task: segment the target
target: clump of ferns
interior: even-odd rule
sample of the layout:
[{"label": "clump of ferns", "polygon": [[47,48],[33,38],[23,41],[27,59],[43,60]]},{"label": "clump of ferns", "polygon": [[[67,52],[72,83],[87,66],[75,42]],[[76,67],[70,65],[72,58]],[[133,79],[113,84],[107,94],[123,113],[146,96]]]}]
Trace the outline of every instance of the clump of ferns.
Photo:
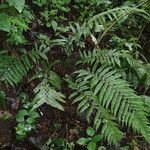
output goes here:
[{"label": "clump of ferns", "polygon": [[132,15],[133,17],[135,13],[136,14],[142,16],[145,20],[149,20],[149,14],[145,11],[143,9],[139,9],[139,6],[143,4],[139,4],[138,6],[130,7],[126,6],[118,7],[113,9],[107,10],[109,11],[102,12],[94,16],[87,18],[81,23],[70,23],[70,26],[69,24],[68,28],[71,34],[70,33],[69,37],[66,37],[60,34],[57,35],[61,38],[59,38],[55,40],[52,40],[52,46],[57,45],[61,45],[64,49],[67,55],[70,56],[72,51],[73,51],[75,45],[80,48],[85,48],[85,39],[90,36],[91,36],[92,41],[95,43],[95,47],[99,47],[99,43],[100,43],[104,36],[106,36],[109,31],[112,30],[114,31],[114,26],[118,28],[121,27],[122,23],[126,22],[127,19],[132,19],[128,16]]},{"label": "clump of ferns", "polygon": [[149,122],[147,118],[148,114],[147,109],[144,104],[144,100],[142,96],[138,95],[136,91],[133,90],[131,85],[129,81],[127,81],[127,68],[133,69],[138,73],[140,68],[144,69],[145,65],[142,61],[135,59],[129,52],[124,50],[120,51],[116,50],[95,50],[91,52],[89,51],[80,53],[80,59],[78,63],[86,66],[79,70],[75,71],[75,82],[68,78],[69,87],[74,91],[70,96],[71,99],[74,99],[73,103],[78,103],[77,112],[81,113],[85,112],[88,121],[92,123],[95,129],[102,134],[104,138],[111,144],[117,144],[124,136],[122,132],[119,128],[120,124],[129,128],[131,128],[137,133],[142,135],[146,140],[150,142],[150,129]]}]

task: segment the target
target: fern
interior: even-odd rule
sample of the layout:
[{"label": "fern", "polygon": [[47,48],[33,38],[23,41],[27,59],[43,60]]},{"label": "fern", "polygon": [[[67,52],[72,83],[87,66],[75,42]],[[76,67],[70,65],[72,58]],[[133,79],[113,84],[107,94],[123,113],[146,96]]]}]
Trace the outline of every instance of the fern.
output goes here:
[{"label": "fern", "polygon": [[15,7],[19,12],[20,13],[21,13],[25,5],[25,0],[18,0],[20,1],[16,0],[8,0],[6,1],[10,4],[8,5]]},{"label": "fern", "polygon": [[[93,69],[102,64],[106,64],[114,67],[122,69],[122,74],[124,74],[124,79],[125,79],[132,83],[135,89],[137,88],[138,84],[136,84],[133,80],[133,78],[137,80],[137,83],[141,83],[142,82],[146,89],[146,90],[149,88],[150,84],[149,65],[146,61],[146,63],[134,57],[135,54],[126,50],[115,49],[110,50],[104,49],[106,50],[100,50],[99,49],[95,50],[86,52],[88,53],[84,52],[80,53],[81,58],[78,62],[78,64],[82,63],[83,64],[93,65]],[[126,74],[128,75],[125,75]]]},{"label": "fern", "polygon": [[[90,35],[93,41],[96,45],[98,45],[102,37],[117,23],[121,23],[121,19],[122,19],[122,21],[126,20],[129,14],[136,13],[146,16],[148,19],[149,15],[146,11],[145,11],[141,9],[131,7],[123,6],[125,7],[120,7],[109,10],[105,12],[103,12],[94,16],[88,20],[80,24],[79,23],[69,24],[71,25],[67,28],[73,33],[67,37],[66,37],[63,35],[57,34],[61,37],[59,38],[50,42],[52,42],[52,46],[59,45],[63,46],[67,55],[70,55],[74,48],[74,44],[79,47],[82,48],[86,47],[84,42],[83,40],[83,36],[84,38]],[[94,28],[95,32],[103,32],[96,40],[95,35],[92,35],[93,31]]]},{"label": "fern", "polygon": [[[123,135],[121,131],[118,128],[118,123],[127,126],[137,132],[143,135],[147,141],[150,141],[150,132],[149,123],[147,119],[147,112],[144,106],[143,99],[135,93],[135,91],[130,88],[130,86],[123,76],[127,76],[124,71],[129,68],[132,68],[138,72],[138,68],[144,68],[144,65],[142,61],[134,59],[130,52],[125,50],[95,50],[91,52],[89,50],[87,53],[83,52],[83,53],[80,52],[81,59],[78,62],[78,64],[84,64],[88,65],[88,69],[79,70],[75,72],[77,75],[75,82],[68,81],[70,85],[69,87],[76,91],[69,97],[74,99],[74,103],[78,103],[78,109],[79,113],[87,112],[87,120],[92,121],[96,130],[99,130],[101,126],[101,132],[104,138],[105,138],[111,143],[115,144],[122,139]],[[91,116],[94,115],[94,119],[91,120]],[[123,65],[128,63],[128,67],[127,67]]]},{"label": "fern", "polygon": [[137,72],[139,75],[139,70],[140,68],[145,70],[145,64],[140,60],[133,57],[131,52],[130,52],[126,50],[120,50],[114,49],[110,50],[104,49],[106,50],[102,50],[94,49],[96,50],[86,52],[80,53],[81,58],[78,62],[78,64],[82,63],[91,65],[95,64],[95,67],[98,67],[96,66],[102,64],[106,64],[106,63],[111,66],[116,67],[123,68],[121,67],[125,64],[127,64],[126,70],[131,68]]},{"label": "fern", "polygon": [[11,26],[11,24],[9,18],[10,18],[7,14],[3,13],[0,13],[0,30],[8,32],[10,32]]},{"label": "fern", "polygon": [[83,35],[84,39],[87,35],[90,35],[90,31],[89,27],[86,26],[86,22],[84,22],[81,26],[79,23],[75,23],[73,24],[74,23],[71,24],[70,22],[70,26],[68,28],[72,33],[72,35],[68,37],[62,36],[64,35],[59,35],[60,37],[59,39],[53,40],[52,41],[52,46],[59,45],[63,46],[67,55],[69,56],[73,50],[74,48],[74,44],[76,44],[76,46],[81,48],[85,47],[85,43],[82,37]]},{"label": "fern", "polygon": [[143,97],[143,99],[145,106],[147,109],[149,115],[150,117],[150,97],[145,95],[141,96]]},{"label": "fern", "polygon": [[103,12],[94,16],[90,19],[89,19],[87,23],[92,29],[94,24],[97,25],[99,25],[100,24],[104,26],[106,25],[108,21],[112,21],[111,22],[115,20],[117,22],[121,21],[119,20],[126,16],[132,13],[144,14],[145,16],[149,16],[149,14],[145,11],[142,9],[138,9],[137,7],[133,7],[123,6],[124,7],[120,7],[112,9],[111,9],[105,12]]},{"label": "fern", "polygon": [[51,106],[60,110],[64,111],[64,109],[60,103],[60,102],[65,103],[64,99],[65,97],[65,96],[53,89],[48,82],[48,80],[47,79],[43,79],[43,81],[36,87],[34,91],[36,95],[32,103],[33,108],[32,106],[32,108],[33,110],[39,107],[45,103]]},{"label": "fern", "polygon": [[81,59],[77,62],[80,63],[89,64],[91,65],[95,63],[96,62],[103,64],[103,63],[107,63],[111,65],[116,66],[116,65],[121,66],[121,63],[120,58],[122,53],[120,51],[114,50],[93,50],[92,52],[90,51],[81,53],[80,51],[80,53]]},{"label": "fern", "polygon": [[94,29],[96,33],[97,31],[102,32],[97,39],[96,46],[98,46],[101,40],[113,26],[117,24],[117,23],[120,24],[126,20],[130,14],[136,14],[140,15],[146,19],[147,20],[149,20],[150,16],[147,12],[142,9],[140,9],[137,7],[143,4],[141,3],[140,5],[132,7],[124,6],[122,7],[118,7],[113,9],[109,9],[108,11],[100,13],[94,16],[87,21],[87,25],[90,29]]},{"label": "fern", "polygon": [[37,63],[38,60],[42,58],[46,59],[45,58],[45,52],[34,50],[27,52],[22,55],[18,57],[5,55],[1,55],[0,58],[0,80],[8,83],[12,86],[14,86],[18,84],[23,78],[27,73],[33,66],[34,63]]}]

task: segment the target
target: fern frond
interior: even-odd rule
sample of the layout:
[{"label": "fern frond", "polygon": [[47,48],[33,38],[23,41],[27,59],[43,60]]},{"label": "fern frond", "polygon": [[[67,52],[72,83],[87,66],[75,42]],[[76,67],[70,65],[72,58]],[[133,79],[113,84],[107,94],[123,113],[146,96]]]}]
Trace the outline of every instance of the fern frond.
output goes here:
[{"label": "fern frond", "polygon": [[119,51],[115,50],[96,50],[96,49],[92,51],[88,51],[87,54],[85,51],[81,53],[80,51],[80,53],[81,61],[80,59],[78,63],[90,64],[91,65],[97,62],[101,63],[102,64],[107,63],[111,65],[116,66],[116,65],[121,66],[120,55],[121,53]]},{"label": "fern frond", "polygon": [[65,103],[64,99],[65,97],[64,95],[59,92],[58,92],[52,88],[49,84],[47,79],[43,79],[43,81],[38,85],[37,86],[34,91],[36,95],[34,99],[33,98],[32,106],[33,106],[32,108],[33,110],[36,109],[45,103],[51,106],[60,110],[64,111],[64,109],[60,103],[60,102]]},{"label": "fern frond", "polygon": [[119,7],[109,10],[105,12],[103,12],[92,17],[87,23],[92,29],[93,27],[93,25],[100,24],[105,26],[106,24],[106,22],[111,21],[111,22],[115,20],[119,22],[119,20],[126,16],[130,14],[136,13],[141,14],[146,14],[144,15],[149,16],[149,14],[145,11],[143,9],[139,9],[135,7],[134,7],[122,6],[124,7]]},{"label": "fern frond", "polygon": [[[79,65],[80,63],[89,65],[93,66],[93,70],[102,65],[102,64],[106,64],[110,66],[112,66],[116,68],[120,68],[122,70],[122,74],[124,74],[124,79],[128,80],[132,85],[135,88],[137,88],[138,84],[142,82],[147,91],[148,87],[149,89],[150,84],[149,65],[148,63],[134,57],[133,53],[128,51],[129,50],[120,50],[115,49],[110,50],[104,49],[105,50],[94,49],[96,50],[85,52],[80,52],[80,56],[81,58],[78,62]],[[136,83],[135,80],[132,79],[136,79]]]},{"label": "fern frond", "polygon": [[[95,106],[96,113],[95,114],[94,121],[93,119],[94,125],[94,127],[97,131],[100,127],[101,124],[102,126],[101,132],[103,136],[103,137],[109,141],[111,143],[115,144],[123,138],[123,134],[118,128],[118,126],[116,122],[115,123],[116,118],[113,116],[109,110],[103,107],[102,106],[100,103],[98,98],[94,100],[97,101],[97,106]],[[89,111],[86,112],[89,113]]]},{"label": "fern frond", "polygon": [[147,109],[147,111],[150,117],[150,96],[143,95],[142,97],[143,97],[144,104]]},{"label": "fern frond", "polygon": [[111,50],[103,49],[105,50],[94,49],[96,50],[85,52],[80,52],[81,61],[80,59],[78,62],[78,63],[82,63],[91,65],[96,64],[94,65],[98,64],[96,65],[105,64],[110,65],[115,67],[119,66],[120,67],[122,66],[123,62],[125,62],[132,68],[136,70],[138,68],[142,68],[143,66],[143,62],[134,58],[131,54],[131,52],[124,50],[119,50],[113,49],[115,50]]},{"label": "fern frond", "polygon": [[135,92],[131,89],[129,85],[126,81],[122,79],[122,75],[115,68],[106,66],[107,65],[103,65],[96,68],[92,68],[88,70],[80,70],[76,71],[77,75],[76,82],[75,82],[78,87],[77,94],[73,95],[77,98],[74,99],[74,103],[78,102],[78,109],[80,113],[87,111],[88,120],[93,113],[94,117],[94,125],[96,129],[99,129],[100,125],[103,125],[101,132],[104,137],[111,143],[117,143],[123,136],[121,132],[117,127],[117,121],[123,125],[125,124],[126,126],[131,127],[136,131],[144,136],[146,140],[150,141],[150,132],[149,123],[147,119],[147,114],[141,97],[135,94]]},{"label": "fern frond", "polygon": [[94,16],[90,19],[87,22],[87,27],[88,25],[90,29],[94,29],[96,33],[98,30],[98,32],[103,31],[103,33],[99,35],[98,39],[97,37],[96,45],[98,46],[103,37],[105,36],[112,27],[118,23],[119,24],[127,20],[128,16],[131,14],[135,14],[140,15],[146,19],[147,20],[149,20],[150,16],[147,12],[142,9],[139,9],[138,6],[131,7],[123,6],[124,7],[119,7],[112,9],[107,10],[109,11],[103,12]]},{"label": "fern frond", "polygon": [[0,79],[3,81],[7,82],[12,86],[14,86],[18,84],[27,73],[33,66],[33,64],[37,62],[37,61],[45,56],[46,58],[45,54],[40,51],[37,51],[33,50],[28,52],[23,54],[23,55],[18,57],[5,55],[1,55],[0,58]]}]

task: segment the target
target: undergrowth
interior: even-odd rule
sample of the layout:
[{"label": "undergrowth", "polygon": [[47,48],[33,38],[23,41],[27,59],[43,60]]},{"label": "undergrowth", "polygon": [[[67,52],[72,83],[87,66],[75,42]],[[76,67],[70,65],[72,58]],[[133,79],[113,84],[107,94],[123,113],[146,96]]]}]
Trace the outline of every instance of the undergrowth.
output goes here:
[{"label": "undergrowth", "polygon": [[[2,110],[11,109],[16,113],[16,134],[17,140],[25,140],[31,131],[36,130],[36,125],[39,117],[41,117],[40,110],[44,105],[48,105],[50,110],[53,108],[65,112],[71,101],[74,108],[76,109],[77,115],[82,116],[87,121],[87,125],[92,127],[90,131],[95,133],[89,138],[79,138],[76,143],[76,140],[70,141],[66,138],[57,140],[52,138],[47,141],[45,149],[51,148],[52,149],[62,149],[71,150],[75,149],[76,145],[80,145],[90,150],[105,149],[112,145],[117,148],[120,143],[127,138],[126,135],[127,130],[133,133],[134,137],[128,144],[128,150],[134,140],[138,143],[137,134],[146,142],[150,144],[150,123],[149,119],[150,113],[149,109],[150,99],[149,95],[150,77],[150,70],[149,57],[145,55],[145,50],[140,40],[145,28],[150,25],[150,2],[147,0],[130,0],[126,1],[102,0],[48,0],[34,0],[30,1],[26,0],[7,0],[0,3],[0,32],[1,34],[0,41],[0,103]],[[17,98],[20,97],[16,107],[12,107],[8,99],[9,91],[14,91]],[[26,88],[31,85],[30,89]],[[25,96],[23,99],[22,92]],[[58,143],[62,144],[61,147]]]}]

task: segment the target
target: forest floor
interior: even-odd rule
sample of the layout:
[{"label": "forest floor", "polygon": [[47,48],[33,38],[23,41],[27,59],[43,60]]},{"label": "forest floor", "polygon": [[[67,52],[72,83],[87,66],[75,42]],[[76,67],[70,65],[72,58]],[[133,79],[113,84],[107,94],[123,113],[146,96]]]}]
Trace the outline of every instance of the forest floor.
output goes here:
[{"label": "forest floor", "polygon": [[[0,115],[6,113],[10,115],[10,118],[5,121],[0,120],[0,144],[2,148],[2,149],[15,150],[37,150],[42,148],[44,144],[48,141],[49,138],[58,137],[63,137],[70,141],[74,141],[81,137],[85,135],[84,131],[86,130],[87,126],[84,116],[80,116],[78,118],[76,114],[76,109],[74,105],[73,107],[69,101],[65,107],[64,105],[66,112],[63,112],[53,109],[46,105],[42,106],[39,110],[41,116],[38,121],[36,131],[33,132],[29,134],[27,139],[24,142],[16,141],[15,135],[16,137],[15,128],[15,119],[16,109],[13,107],[18,107],[18,101],[16,96],[15,98],[16,93],[13,92],[17,90],[13,89],[15,90],[10,92],[8,88],[7,90],[9,97],[6,97],[11,100],[11,105],[13,105],[14,106],[7,110],[0,110]],[[147,57],[149,60],[150,50],[150,29],[148,26],[143,33],[141,37],[141,41],[143,44],[144,48],[147,53]],[[76,58],[74,54],[72,59],[75,60],[71,63],[71,64],[64,68],[62,63],[55,66],[56,70],[59,75],[64,76],[65,74],[69,74],[73,72],[75,68],[72,68],[72,63],[74,64]],[[146,144],[141,142],[141,145],[135,148],[134,150],[150,150],[150,145],[144,145]],[[58,55],[61,59],[65,59],[61,53],[62,52],[57,51],[57,53],[51,55],[50,57],[58,57]],[[34,83],[33,83],[29,85],[26,85],[23,87],[29,90],[34,87]],[[53,132],[52,127],[57,124],[60,127],[54,131]],[[68,88],[64,88],[64,92],[69,95],[70,92]],[[77,146],[76,150],[85,150],[82,148]],[[131,140],[133,135],[132,136],[129,132],[129,140]],[[125,145],[129,142],[125,141]]]}]

